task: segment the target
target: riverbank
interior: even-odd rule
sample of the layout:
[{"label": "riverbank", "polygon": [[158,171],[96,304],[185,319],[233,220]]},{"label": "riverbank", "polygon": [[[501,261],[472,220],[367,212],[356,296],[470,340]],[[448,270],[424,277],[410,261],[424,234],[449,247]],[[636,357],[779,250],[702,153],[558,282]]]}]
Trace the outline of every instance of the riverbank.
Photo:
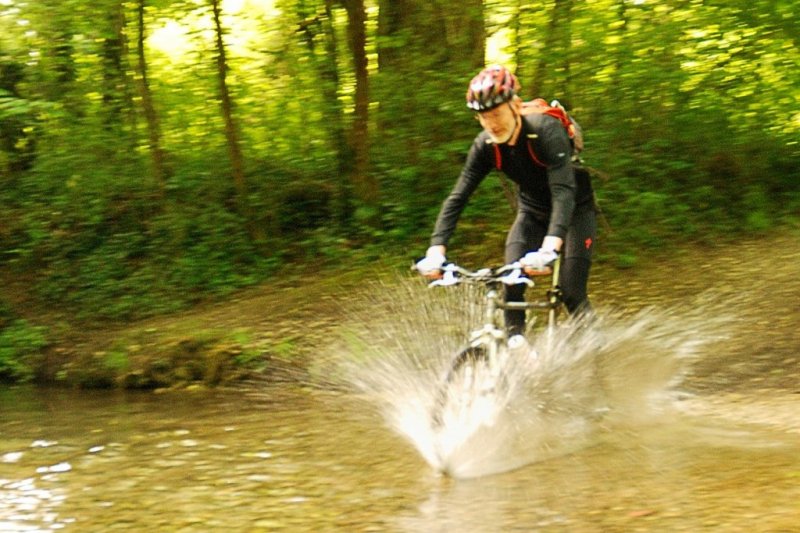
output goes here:
[{"label": "riverbank", "polygon": [[11,303],[21,318],[47,332],[47,347],[28,359],[36,384],[86,388],[152,389],[217,387],[251,379],[281,380],[304,373],[305,355],[333,325],[336,319],[336,300],[356,287],[358,279],[352,272],[336,271],[322,277],[312,277],[301,280],[289,277],[243,290],[222,301],[204,303],[182,312],[126,323],[99,323],[76,319],[61,310],[44,308],[29,296],[24,280],[12,281],[7,285]]},{"label": "riverbank", "polygon": [[[76,321],[67,313],[40,307],[25,293],[25,280],[8,279],[7,292],[14,307],[25,311],[23,316],[48,328],[49,347],[31,360],[38,383],[91,388],[159,389],[230,385],[249,378],[273,380],[306,378],[311,355],[340,325],[344,308],[367,297],[366,292],[377,283],[376,272],[386,288],[408,273],[387,265],[359,269],[341,268],[312,276],[306,272],[238,292],[224,301],[205,303],[187,311],[125,324],[101,324]],[[683,248],[668,255],[652,255],[633,268],[620,269],[598,261],[590,281],[590,295],[599,308],[610,304],[634,313],[649,306],[687,306],[699,294],[708,292],[717,300],[731,299],[743,320],[751,321],[759,333],[730,348],[726,367],[718,361],[698,365],[696,387],[796,386],[799,381],[796,367],[800,335],[793,326],[800,314],[795,301],[800,288],[800,238],[794,230],[777,235],[756,237],[735,244]],[[483,260],[474,252],[470,259]]]}]

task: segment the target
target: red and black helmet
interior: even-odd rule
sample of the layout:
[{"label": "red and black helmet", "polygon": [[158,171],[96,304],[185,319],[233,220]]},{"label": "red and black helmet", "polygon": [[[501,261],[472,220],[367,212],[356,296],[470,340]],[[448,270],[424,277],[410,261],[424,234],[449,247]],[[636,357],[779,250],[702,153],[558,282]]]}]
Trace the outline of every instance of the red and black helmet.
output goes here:
[{"label": "red and black helmet", "polygon": [[511,100],[517,93],[520,88],[517,78],[505,67],[498,65],[491,65],[483,70],[471,80],[466,96],[467,106],[471,109],[477,111],[486,111]]}]

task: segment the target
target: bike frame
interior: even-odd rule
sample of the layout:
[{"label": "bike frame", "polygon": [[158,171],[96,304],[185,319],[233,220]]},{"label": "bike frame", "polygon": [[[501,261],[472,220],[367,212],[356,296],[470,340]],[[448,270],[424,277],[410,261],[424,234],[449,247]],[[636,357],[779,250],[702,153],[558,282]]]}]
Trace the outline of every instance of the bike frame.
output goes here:
[{"label": "bike frame", "polygon": [[522,267],[517,262],[495,269],[484,269],[476,271],[470,271],[453,264],[444,266],[445,279],[432,282],[431,286],[445,286],[466,282],[485,285],[487,289],[484,298],[485,304],[483,325],[469,333],[469,347],[485,346],[491,366],[497,365],[499,352],[508,339],[505,330],[498,322],[498,310],[546,310],[548,314],[546,332],[551,337],[557,324],[563,301],[558,281],[560,270],[560,257],[552,265],[551,284],[546,294],[546,299],[532,302],[507,302],[503,300],[500,289],[502,285],[525,284],[532,288],[536,285],[531,278],[521,276]]},{"label": "bike frame", "polygon": [[502,389],[504,381],[503,372],[504,362],[509,354],[508,339],[505,329],[498,319],[501,310],[546,310],[548,314],[548,338],[552,339],[562,302],[558,280],[560,261],[557,259],[553,266],[551,285],[547,292],[547,298],[543,301],[505,302],[500,293],[502,285],[513,285],[524,284],[531,288],[535,286],[534,281],[523,274],[523,267],[518,262],[495,269],[486,268],[476,271],[470,271],[454,264],[444,265],[442,278],[431,282],[428,286],[448,286],[464,283],[486,286],[483,324],[471,332],[467,346],[459,352],[451,361],[446,375],[436,394],[432,411],[432,423],[434,428],[440,428],[444,421],[443,414],[446,407],[454,398],[448,393],[451,383],[459,383],[459,376],[465,379],[460,386],[466,385],[470,391],[477,384],[475,370],[481,361],[485,364],[494,380],[493,390]]},{"label": "bike frame", "polygon": [[436,394],[432,411],[432,423],[434,428],[439,428],[444,422],[443,413],[447,405],[454,400],[449,392],[451,384],[459,382],[459,377],[463,380],[459,386],[466,386],[468,391],[479,385],[475,371],[481,363],[487,366],[494,383],[492,390],[502,389],[504,381],[504,364],[510,354],[507,334],[499,318],[500,310],[546,310],[548,314],[547,332],[548,340],[552,339],[562,302],[558,279],[560,263],[557,259],[553,266],[551,285],[547,291],[545,300],[516,302],[505,302],[500,293],[503,285],[525,284],[529,287],[535,287],[534,281],[523,274],[523,268],[518,262],[495,269],[486,268],[476,271],[470,271],[454,264],[444,265],[442,279],[431,282],[428,286],[448,286],[464,283],[485,286],[483,324],[470,333],[468,344],[451,360],[442,384]]}]

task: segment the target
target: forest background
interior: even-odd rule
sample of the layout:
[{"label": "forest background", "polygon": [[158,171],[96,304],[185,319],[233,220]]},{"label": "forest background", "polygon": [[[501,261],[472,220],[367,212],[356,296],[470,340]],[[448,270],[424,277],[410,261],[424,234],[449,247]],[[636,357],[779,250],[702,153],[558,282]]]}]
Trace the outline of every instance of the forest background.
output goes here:
[{"label": "forest background", "polygon": [[[289,264],[315,270],[342,264],[352,269],[380,258],[386,264],[406,265],[424,250],[439,206],[453,184],[478,125],[463,103],[467,82],[486,62],[503,62],[517,71],[525,97],[560,98],[585,129],[585,163],[600,171],[595,184],[607,223],[598,260],[625,268],[650,251],[688,242],[710,243],[796,223],[800,205],[800,79],[796,3],[788,0],[556,0],[537,2],[511,0],[0,0],[0,271],[42,305],[62,309],[77,321],[124,321],[173,312],[280,275]],[[32,376],[24,357],[44,348],[51,334],[4,294],[0,296],[0,379],[25,380]],[[463,218],[451,247],[498,246],[513,215],[500,180],[490,178],[480,187]]]}]

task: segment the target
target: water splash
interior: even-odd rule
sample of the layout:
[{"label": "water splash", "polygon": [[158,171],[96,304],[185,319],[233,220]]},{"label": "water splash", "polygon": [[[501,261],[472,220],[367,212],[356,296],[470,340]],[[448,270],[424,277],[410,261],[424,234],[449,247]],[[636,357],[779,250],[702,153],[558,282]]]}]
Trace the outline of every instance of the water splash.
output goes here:
[{"label": "water splash", "polygon": [[[452,358],[481,317],[480,295],[468,287],[444,291],[432,291],[408,280],[372,293],[384,295],[356,312],[342,354],[344,380],[358,389],[368,403],[379,408],[388,425],[409,441],[433,468],[461,479],[506,471],[532,462],[574,451],[589,444],[600,433],[651,422],[658,416],[666,416],[676,400],[677,387],[703,345],[719,337],[725,320],[702,304],[689,307],[690,311],[648,309],[633,315],[601,309],[593,322],[567,321],[555,337],[530,332],[531,352],[508,358],[503,370],[504,385],[495,389],[476,387],[467,398],[457,398],[438,424],[432,422],[432,411]],[[447,394],[463,395],[458,389]]]}]

